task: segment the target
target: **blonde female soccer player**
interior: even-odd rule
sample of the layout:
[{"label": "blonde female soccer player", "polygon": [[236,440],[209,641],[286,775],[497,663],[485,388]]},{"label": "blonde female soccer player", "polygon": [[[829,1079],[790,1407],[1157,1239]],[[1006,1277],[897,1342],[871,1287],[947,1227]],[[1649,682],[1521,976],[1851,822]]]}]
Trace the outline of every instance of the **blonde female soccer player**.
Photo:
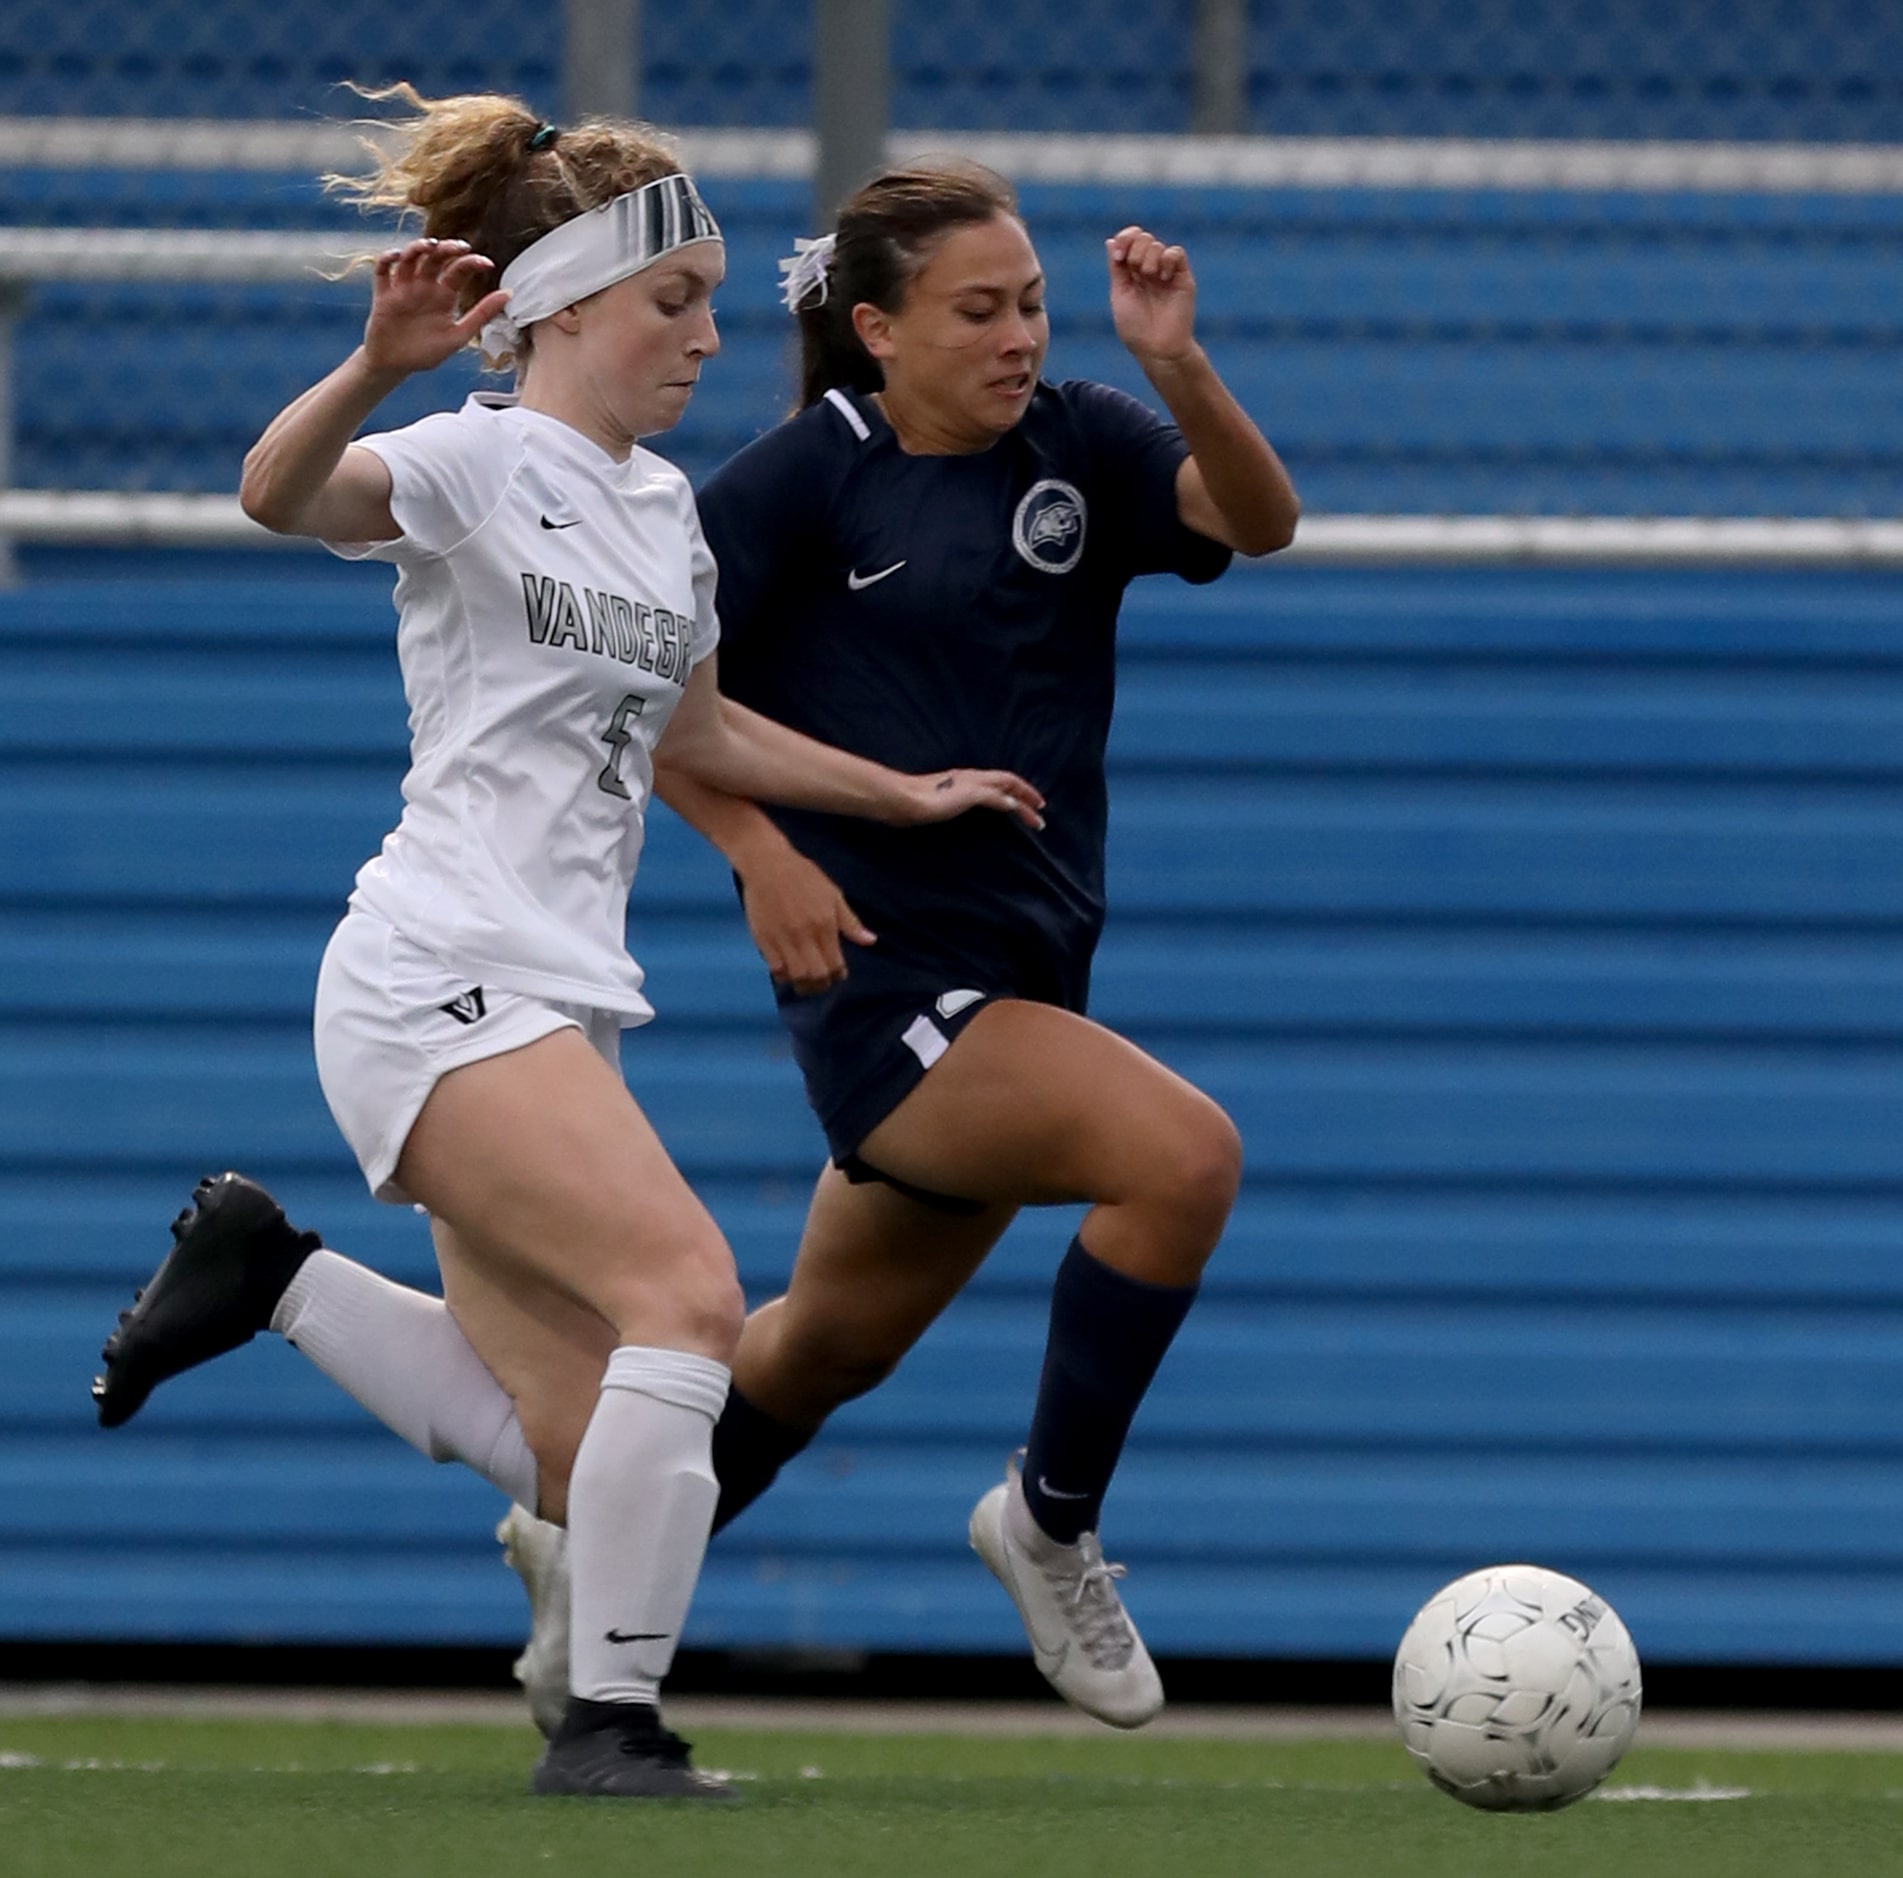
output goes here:
[{"label": "blonde female soccer player", "polygon": [[[174,1228],[175,1247],[109,1341],[96,1393],[102,1423],[123,1423],[164,1378],[272,1327],[424,1453],[464,1460],[514,1499],[568,1525],[574,1623],[567,1709],[533,1777],[539,1792],[720,1797],[659,1719],[657,1700],[694,1588],[717,1494],[709,1451],[743,1317],[731,1254],[617,1074],[620,1031],[652,1016],[622,932],[657,752],[705,787],[830,814],[910,824],[994,808],[1036,825],[1040,797],[1013,775],[965,767],[915,777],[824,745],[725,702],[718,693],[713,568],[685,479],[637,441],[676,424],[717,344],[710,304],[725,260],[716,223],[666,147],[643,130],[601,123],[559,132],[508,99],[423,100],[405,90],[416,116],[364,199],[422,212],[426,234],[378,258],[362,345],[270,423],[244,463],[242,503],[265,526],[392,562],[413,743],[400,823],[363,869],[321,967],[314,1020],[319,1079],[375,1194],[428,1209],[447,1303],[388,1284],[291,1228],[271,1196],[236,1174],[204,1182]],[[478,338],[491,358],[515,362],[517,396],[485,396],[396,432],[352,439],[391,389]]]}]

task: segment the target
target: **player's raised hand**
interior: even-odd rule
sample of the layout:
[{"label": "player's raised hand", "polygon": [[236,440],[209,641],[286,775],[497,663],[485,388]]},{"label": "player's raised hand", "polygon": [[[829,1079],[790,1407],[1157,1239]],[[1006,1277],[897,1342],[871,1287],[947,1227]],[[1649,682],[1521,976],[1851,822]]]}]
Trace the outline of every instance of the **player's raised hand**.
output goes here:
[{"label": "player's raised hand", "polygon": [[1194,350],[1195,280],[1184,248],[1167,245],[1146,230],[1132,224],[1106,242],[1113,324],[1119,338],[1139,361],[1166,363],[1182,358]]},{"label": "player's raised hand", "polygon": [[1013,773],[993,770],[955,769],[934,774],[909,777],[904,806],[896,819],[908,823],[930,823],[950,820],[974,808],[986,808],[1010,814],[1030,829],[1043,829],[1044,797],[1033,786]]},{"label": "player's raised hand", "polygon": [[363,338],[365,361],[376,371],[409,373],[433,369],[476,337],[482,326],[506,305],[508,293],[498,288],[459,315],[458,300],[471,277],[479,275],[493,265],[462,241],[420,238],[381,254],[374,265],[371,309]]}]

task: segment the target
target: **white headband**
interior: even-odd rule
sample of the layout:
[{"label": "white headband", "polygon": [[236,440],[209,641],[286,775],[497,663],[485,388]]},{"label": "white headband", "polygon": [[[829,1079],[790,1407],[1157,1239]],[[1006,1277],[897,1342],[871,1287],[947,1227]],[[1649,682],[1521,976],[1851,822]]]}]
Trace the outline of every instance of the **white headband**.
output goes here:
[{"label": "white headband", "polygon": [[503,271],[500,284],[512,292],[507,308],[484,325],[479,339],[483,353],[496,360],[517,352],[524,332],[534,323],[654,264],[673,250],[694,242],[721,239],[719,228],[686,174],[675,172],[564,222],[525,248]]},{"label": "white headband", "polygon": [[[781,258],[777,264],[783,278],[781,284],[784,304],[789,313],[798,313],[804,303],[816,307],[825,305],[829,296],[830,282],[829,269],[836,245],[836,235],[828,234],[815,239],[795,238],[793,255]],[[808,296],[816,286],[819,298],[808,301]]]}]

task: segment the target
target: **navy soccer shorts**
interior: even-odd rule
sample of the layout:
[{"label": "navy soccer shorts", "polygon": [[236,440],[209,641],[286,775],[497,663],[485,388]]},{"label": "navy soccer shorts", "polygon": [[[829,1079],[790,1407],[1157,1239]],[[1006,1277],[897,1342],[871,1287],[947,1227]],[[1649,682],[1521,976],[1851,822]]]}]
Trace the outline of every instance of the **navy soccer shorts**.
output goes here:
[{"label": "navy soccer shorts", "polygon": [[845,946],[849,973],[842,982],[817,995],[802,996],[778,987],[778,1007],[806,1086],[809,1103],[824,1130],[834,1161],[850,1171],[862,1140],[902,1102],[985,1003],[998,998],[1028,999],[1082,1012],[1087,999],[1089,962],[979,955],[950,949],[938,954],[885,936],[874,947]]}]

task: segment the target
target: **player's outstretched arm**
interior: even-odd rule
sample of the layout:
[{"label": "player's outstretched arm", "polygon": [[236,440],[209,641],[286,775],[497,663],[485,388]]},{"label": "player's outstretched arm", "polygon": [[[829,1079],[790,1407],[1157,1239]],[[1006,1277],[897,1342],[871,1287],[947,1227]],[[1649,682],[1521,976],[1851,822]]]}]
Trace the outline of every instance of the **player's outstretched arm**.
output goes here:
[{"label": "player's outstretched arm", "polygon": [[1131,225],[1106,242],[1111,306],[1116,331],[1168,408],[1190,450],[1177,479],[1177,509],[1183,524],[1242,553],[1265,554],[1287,546],[1293,539],[1301,507],[1289,476],[1272,446],[1229,391],[1194,335],[1195,280],[1184,248],[1166,245],[1146,230]]},{"label": "player's outstretched arm", "polygon": [[491,264],[460,241],[417,240],[379,256],[373,273],[372,302],[362,344],[336,369],[278,413],[245,458],[239,497],[246,514],[274,532],[342,541],[391,540],[400,533],[390,509],[391,481],[388,469],[372,451],[348,448],[358,429],[387,394],[415,371],[432,369],[468,343],[508,299],[499,289],[459,316],[456,303],[468,277]]},{"label": "player's outstretched arm", "polygon": [[723,855],[739,880],[747,926],[771,977],[803,995],[815,994],[844,979],[848,970],[841,939],[866,947],[877,942],[830,877],[795,848],[757,804],[696,782],[665,763],[656,762],[655,793]]},{"label": "player's outstretched arm", "polygon": [[1042,828],[1043,797],[1030,783],[1005,770],[955,769],[928,775],[907,775],[807,737],[720,696],[715,654],[697,664],[655,753],[657,763],[731,795],[902,825],[947,821],[977,807],[1011,814],[1030,828]]}]

